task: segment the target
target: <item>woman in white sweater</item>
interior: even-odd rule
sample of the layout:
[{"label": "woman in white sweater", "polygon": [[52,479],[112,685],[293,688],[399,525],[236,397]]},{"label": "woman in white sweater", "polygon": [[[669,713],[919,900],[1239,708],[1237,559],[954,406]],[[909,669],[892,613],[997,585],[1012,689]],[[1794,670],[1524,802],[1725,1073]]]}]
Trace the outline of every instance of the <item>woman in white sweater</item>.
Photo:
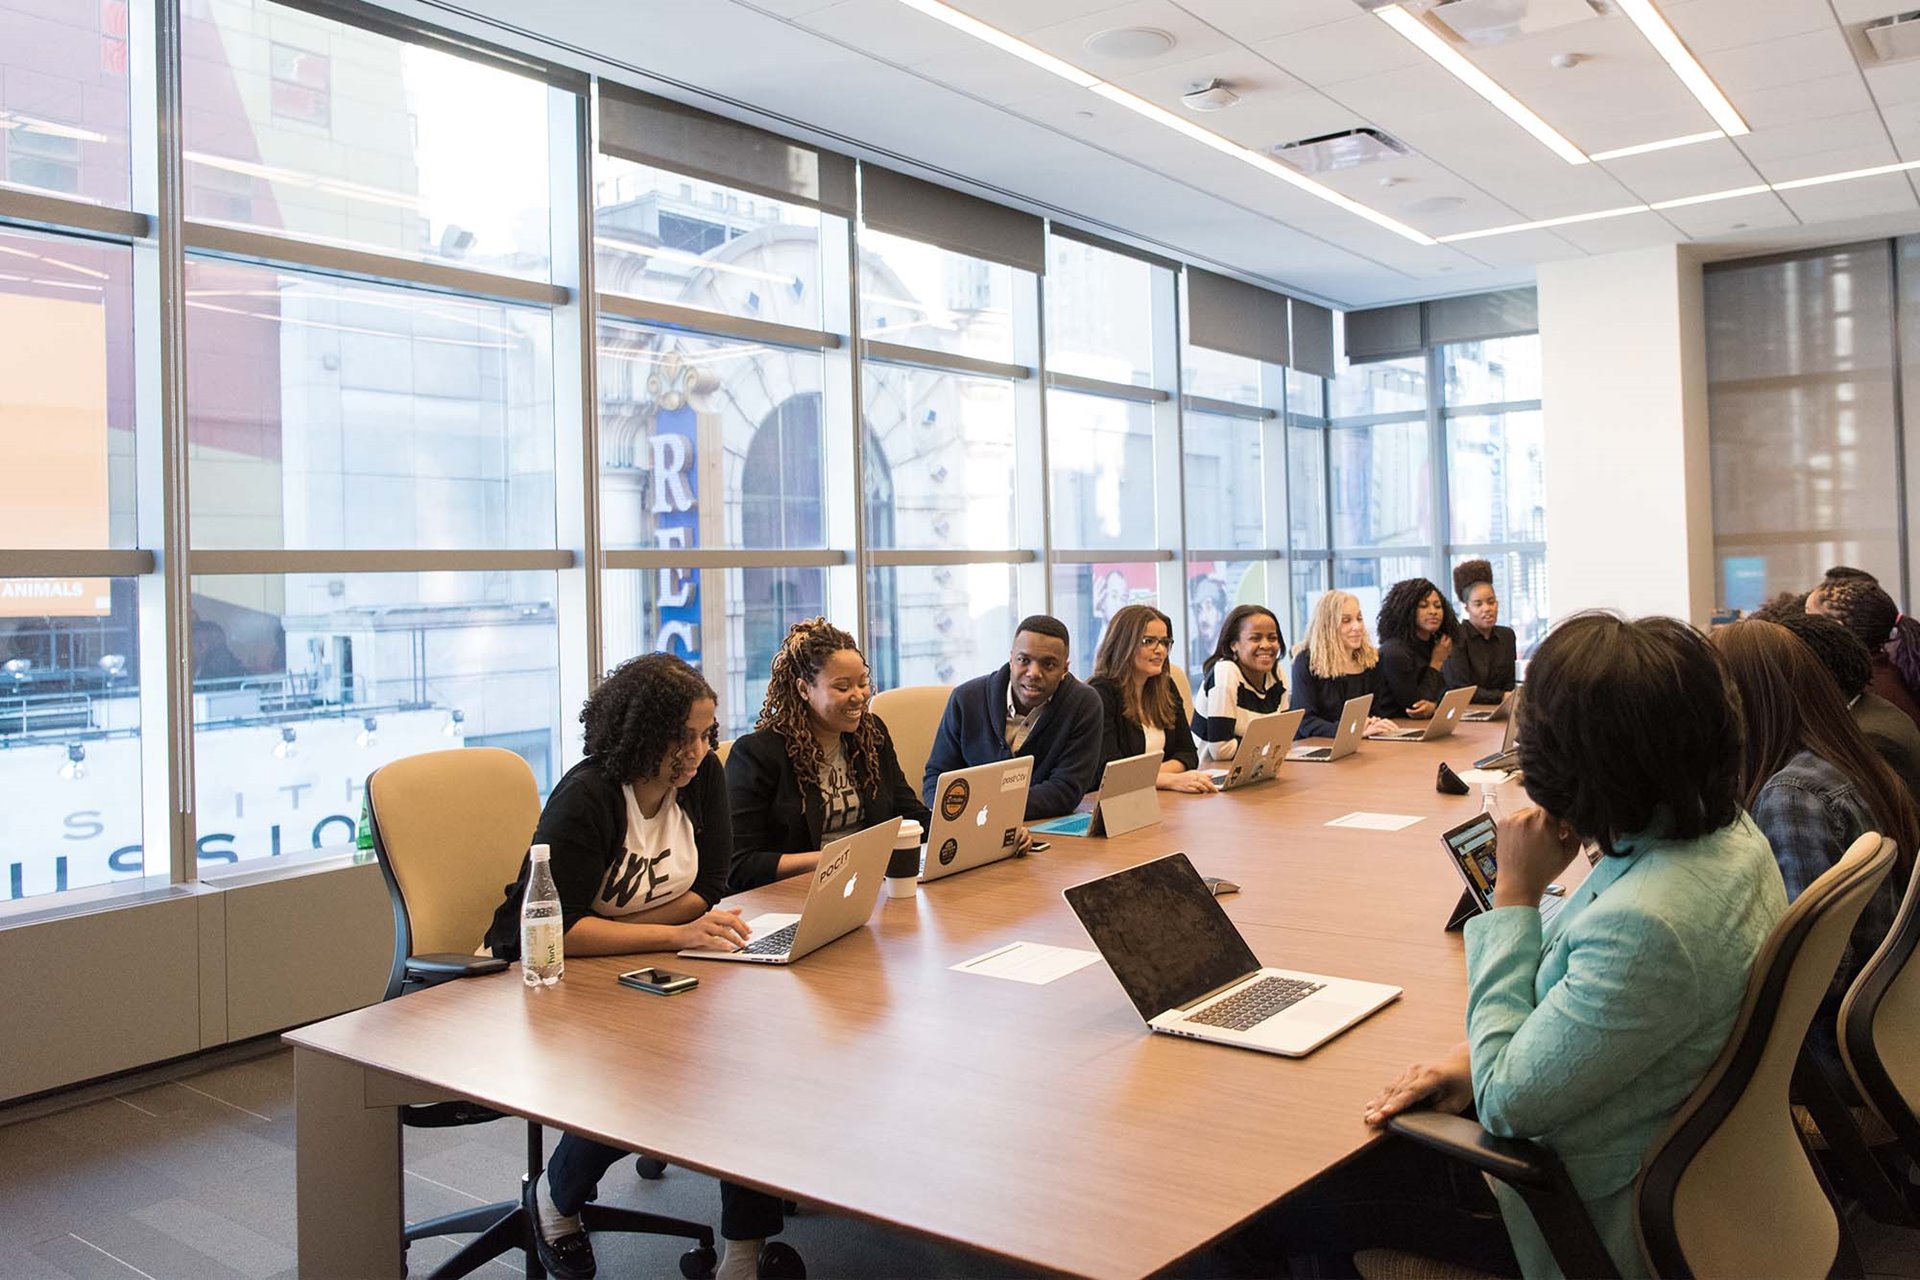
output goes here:
[{"label": "woman in white sweater", "polygon": [[1215,650],[1205,661],[1203,682],[1197,695],[1191,725],[1201,764],[1232,759],[1252,718],[1276,713],[1284,709],[1287,689],[1277,667],[1284,645],[1276,615],[1261,605],[1240,605],[1229,612],[1221,627]]}]

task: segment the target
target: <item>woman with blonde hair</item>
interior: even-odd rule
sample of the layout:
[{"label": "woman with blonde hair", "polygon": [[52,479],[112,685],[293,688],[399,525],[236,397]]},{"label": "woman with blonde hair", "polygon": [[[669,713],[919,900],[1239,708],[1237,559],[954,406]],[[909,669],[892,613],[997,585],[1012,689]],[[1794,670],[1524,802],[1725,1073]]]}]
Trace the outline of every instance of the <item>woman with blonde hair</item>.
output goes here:
[{"label": "woman with blonde hair", "polygon": [[[1379,654],[1367,632],[1364,613],[1356,596],[1336,589],[1322,595],[1309,622],[1306,637],[1295,652],[1290,707],[1305,710],[1297,738],[1326,738],[1336,736],[1345,702],[1366,693],[1378,698],[1382,690]],[[1367,733],[1397,729],[1392,722],[1370,716]]]},{"label": "woman with blonde hair", "polygon": [[1164,754],[1157,784],[1160,789],[1203,794],[1216,790],[1210,777],[1198,771],[1197,747],[1187,729],[1190,712],[1169,673],[1171,626],[1168,616],[1150,605],[1136,604],[1119,608],[1110,619],[1097,649],[1090,687],[1100,694],[1104,708],[1102,762],[1155,751]]}]

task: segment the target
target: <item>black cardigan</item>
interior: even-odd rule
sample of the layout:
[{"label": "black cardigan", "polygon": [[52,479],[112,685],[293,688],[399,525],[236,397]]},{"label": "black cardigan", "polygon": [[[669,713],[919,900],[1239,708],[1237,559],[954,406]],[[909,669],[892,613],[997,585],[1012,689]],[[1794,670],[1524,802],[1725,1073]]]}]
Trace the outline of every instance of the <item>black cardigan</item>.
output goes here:
[{"label": "black cardigan", "polygon": [[[606,777],[590,756],[574,766],[554,788],[542,812],[532,843],[550,846],[550,866],[560,899],[565,928],[592,914],[592,906],[601,885],[624,851],[628,822],[624,788]],[[724,893],[733,842],[725,774],[716,756],[707,755],[689,786],[679,789],[676,799],[694,826],[698,858],[696,877],[689,891],[699,897],[707,909],[718,904]],[[505,901],[498,907],[484,940],[495,957],[510,960],[519,959],[521,906],[531,855],[522,860],[516,881],[505,888]]]},{"label": "black cardigan", "polygon": [[1486,636],[1470,623],[1463,623],[1455,638],[1453,651],[1441,671],[1447,690],[1475,685],[1477,689],[1472,701],[1478,704],[1498,704],[1516,685],[1517,637],[1513,629],[1496,624]]},{"label": "black cardigan", "polygon": [[[765,728],[736,739],[726,764],[726,780],[731,802],[733,852],[727,886],[736,893],[777,880],[781,855],[819,850],[822,843],[823,804],[816,778],[799,782],[784,739],[776,730]],[[912,818],[920,822],[924,833],[931,825],[931,814],[904,777],[885,721],[873,716],[880,731],[879,780],[859,776],[857,740],[843,734],[843,746],[861,798],[861,830],[884,821]]]},{"label": "black cardigan", "polygon": [[1385,718],[1403,717],[1415,702],[1425,700],[1437,704],[1446,691],[1446,682],[1441,672],[1431,666],[1434,641],[1408,636],[1384,641],[1379,649],[1380,688],[1371,714]]},{"label": "black cardigan", "polygon": [[[1122,692],[1118,682],[1097,676],[1087,684],[1101,696],[1103,708],[1102,764],[1145,753],[1145,732],[1141,725],[1126,718],[1123,708]],[[1186,705],[1177,684],[1173,684],[1171,690],[1176,712],[1176,727],[1167,731],[1162,760],[1177,760],[1188,770],[1198,769],[1197,747],[1187,727],[1190,722],[1190,709]]]},{"label": "black cardigan", "polygon": [[1323,678],[1312,673],[1309,652],[1304,647],[1294,659],[1290,708],[1304,709],[1305,713],[1296,735],[1297,739],[1335,737],[1346,701],[1364,694],[1371,694],[1376,698],[1370,714],[1380,715],[1380,669],[1378,665],[1357,673]]}]

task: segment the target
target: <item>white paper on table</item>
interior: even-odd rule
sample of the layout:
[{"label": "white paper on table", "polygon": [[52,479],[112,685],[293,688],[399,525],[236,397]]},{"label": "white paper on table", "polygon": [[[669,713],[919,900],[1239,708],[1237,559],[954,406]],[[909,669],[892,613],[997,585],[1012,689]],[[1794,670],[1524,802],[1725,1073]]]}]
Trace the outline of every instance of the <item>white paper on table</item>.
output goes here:
[{"label": "white paper on table", "polygon": [[955,971],[994,977],[1033,984],[1045,984],[1077,971],[1100,960],[1099,952],[1022,941],[1006,945],[952,966]]},{"label": "white paper on table", "polygon": [[1324,824],[1330,827],[1340,827],[1390,832],[1402,830],[1423,820],[1420,816],[1414,816],[1356,811]]},{"label": "white paper on table", "polygon": [[1503,770],[1470,769],[1459,772],[1457,776],[1463,781],[1471,785],[1488,785],[1501,786],[1511,780],[1514,775],[1512,771]]}]

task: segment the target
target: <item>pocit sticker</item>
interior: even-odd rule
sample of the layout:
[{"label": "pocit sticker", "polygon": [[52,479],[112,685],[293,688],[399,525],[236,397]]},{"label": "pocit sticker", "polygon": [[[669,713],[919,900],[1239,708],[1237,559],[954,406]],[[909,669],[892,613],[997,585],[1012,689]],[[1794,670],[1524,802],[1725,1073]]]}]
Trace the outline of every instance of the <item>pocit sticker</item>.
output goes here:
[{"label": "pocit sticker", "polygon": [[949,865],[957,858],[958,846],[957,839],[950,838],[943,842],[938,852],[938,861],[943,866]]},{"label": "pocit sticker", "polygon": [[940,812],[947,821],[957,820],[966,810],[970,794],[969,784],[965,778],[958,778],[950,782],[942,794],[940,802]]}]

